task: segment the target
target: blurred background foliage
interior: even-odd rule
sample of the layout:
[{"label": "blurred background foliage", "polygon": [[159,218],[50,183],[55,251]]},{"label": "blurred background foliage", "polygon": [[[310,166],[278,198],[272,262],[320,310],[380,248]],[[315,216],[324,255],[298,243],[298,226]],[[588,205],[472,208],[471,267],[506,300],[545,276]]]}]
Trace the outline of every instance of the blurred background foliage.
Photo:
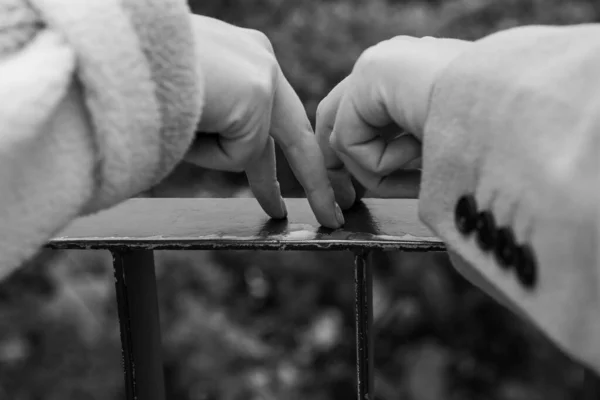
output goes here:
[{"label": "blurred background foliage", "polygon": [[[156,252],[168,398],[178,400],[354,399],[355,395],[353,288],[352,258],[349,253],[241,252]],[[376,342],[376,383],[378,399],[435,400],[445,399],[544,400],[600,398],[600,386],[596,377],[568,359],[534,329],[492,301],[454,272],[444,254],[384,254],[376,254],[374,283]],[[189,0],[194,12],[264,31],[272,41],[283,69],[305,104],[312,121],[319,101],[349,72],[357,56],[369,46],[394,35],[439,36],[475,39],[499,30],[526,24],[568,24],[599,21],[600,3],[592,0]],[[124,399],[114,288],[109,256],[102,252],[71,252],[51,253],[45,251],[0,286],[0,399],[25,400]],[[151,194],[160,197],[217,197],[250,196],[243,175],[207,171],[183,164]],[[286,197],[302,197],[302,191],[281,156],[277,170]],[[176,189],[175,182],[186,182],[186,190]]]}]

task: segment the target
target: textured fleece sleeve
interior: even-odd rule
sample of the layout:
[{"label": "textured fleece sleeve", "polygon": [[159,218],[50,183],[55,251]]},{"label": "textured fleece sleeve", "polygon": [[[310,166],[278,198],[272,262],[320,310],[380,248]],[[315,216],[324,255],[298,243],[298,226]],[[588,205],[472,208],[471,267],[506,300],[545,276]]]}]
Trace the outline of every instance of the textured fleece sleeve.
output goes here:
[{"label": "textured fleece sleeve", "polygon": [[77,216],[107,208],[147,189],[167,175],[184,155],[192,140],[202,107],[203,94],[192,35],[189,11],[185,0],[4,0],[0,7],[0,279],[37,251],[50,237]]}]

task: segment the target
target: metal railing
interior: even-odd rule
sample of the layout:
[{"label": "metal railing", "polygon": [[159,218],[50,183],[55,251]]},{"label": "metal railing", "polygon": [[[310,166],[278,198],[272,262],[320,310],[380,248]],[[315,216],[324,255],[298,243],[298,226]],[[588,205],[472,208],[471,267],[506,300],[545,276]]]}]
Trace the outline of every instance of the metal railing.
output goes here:
[{"label": "metal railing", "polygon": [[114,269],[127,400],[165,400],[165,393],[162,363],[158,302],[153,250],[320,250],[324,251],[345,250],[354,252],[357,394],[360,400],[373,400],[372,272],[370,262],[372,251],[445,251],[443,243],[418,221],[416,200],[366,200],[347,213],[344,229],[334,231],[319,227],[305,199],[286,199],[290,216],[284,221],[269,220],[254,199],[132,199],[112,209],[76,221],[48,243],[47,247],[54,249],[104,249],[112,252]]}]

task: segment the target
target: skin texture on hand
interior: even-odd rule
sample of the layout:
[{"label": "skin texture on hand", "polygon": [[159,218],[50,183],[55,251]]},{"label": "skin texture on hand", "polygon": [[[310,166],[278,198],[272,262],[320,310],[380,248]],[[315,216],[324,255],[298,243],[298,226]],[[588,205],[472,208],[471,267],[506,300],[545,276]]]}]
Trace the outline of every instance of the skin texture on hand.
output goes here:
[{"label": "skin texture on hand", "polygon": [[275,141],[281,147],[294,173],[305,190],[309,202],[319,223],[328,228],[339,228],[344,221],[327,176],[323,157],[302,103],[282,72],[268,38],[258,31],[241,28],[208,17],[193,16],[192,21],[199,71],[204,80],[205,104],[198,128],[199,132],[185,160],[205,168],[246,173],[252,191],[265,212],[273,218],[286,218],[287,212],[276,176],[275,163]]},{"label": "skin texture on hand", "polygon": [[413,198],[418,196],[420,175],[418,170],[410,169],[421,156],[421,142],[428,111],[430,97],[437,78],[450,63],[472,43],[454,39],[419,38],[400,36],[380,43],[366,50],[358,59],[351,74],[333,89],[319,105],[317,113],[316,135],[325,159],[326,168],[340,206],[345,209],[351,207],[357,199],[356,190],[351,180],[352,176],[368,190],[382,197],[395,198]]}]

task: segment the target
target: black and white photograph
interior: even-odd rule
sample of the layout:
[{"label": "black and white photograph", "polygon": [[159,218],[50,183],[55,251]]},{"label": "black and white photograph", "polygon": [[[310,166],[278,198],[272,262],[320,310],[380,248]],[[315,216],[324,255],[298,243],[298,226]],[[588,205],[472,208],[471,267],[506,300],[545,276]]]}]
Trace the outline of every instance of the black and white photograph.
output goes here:
[{"label": "black and white photograph", "polygon": [[0,0],[0,400],[600,400],[600,2],[596,0]]}]

